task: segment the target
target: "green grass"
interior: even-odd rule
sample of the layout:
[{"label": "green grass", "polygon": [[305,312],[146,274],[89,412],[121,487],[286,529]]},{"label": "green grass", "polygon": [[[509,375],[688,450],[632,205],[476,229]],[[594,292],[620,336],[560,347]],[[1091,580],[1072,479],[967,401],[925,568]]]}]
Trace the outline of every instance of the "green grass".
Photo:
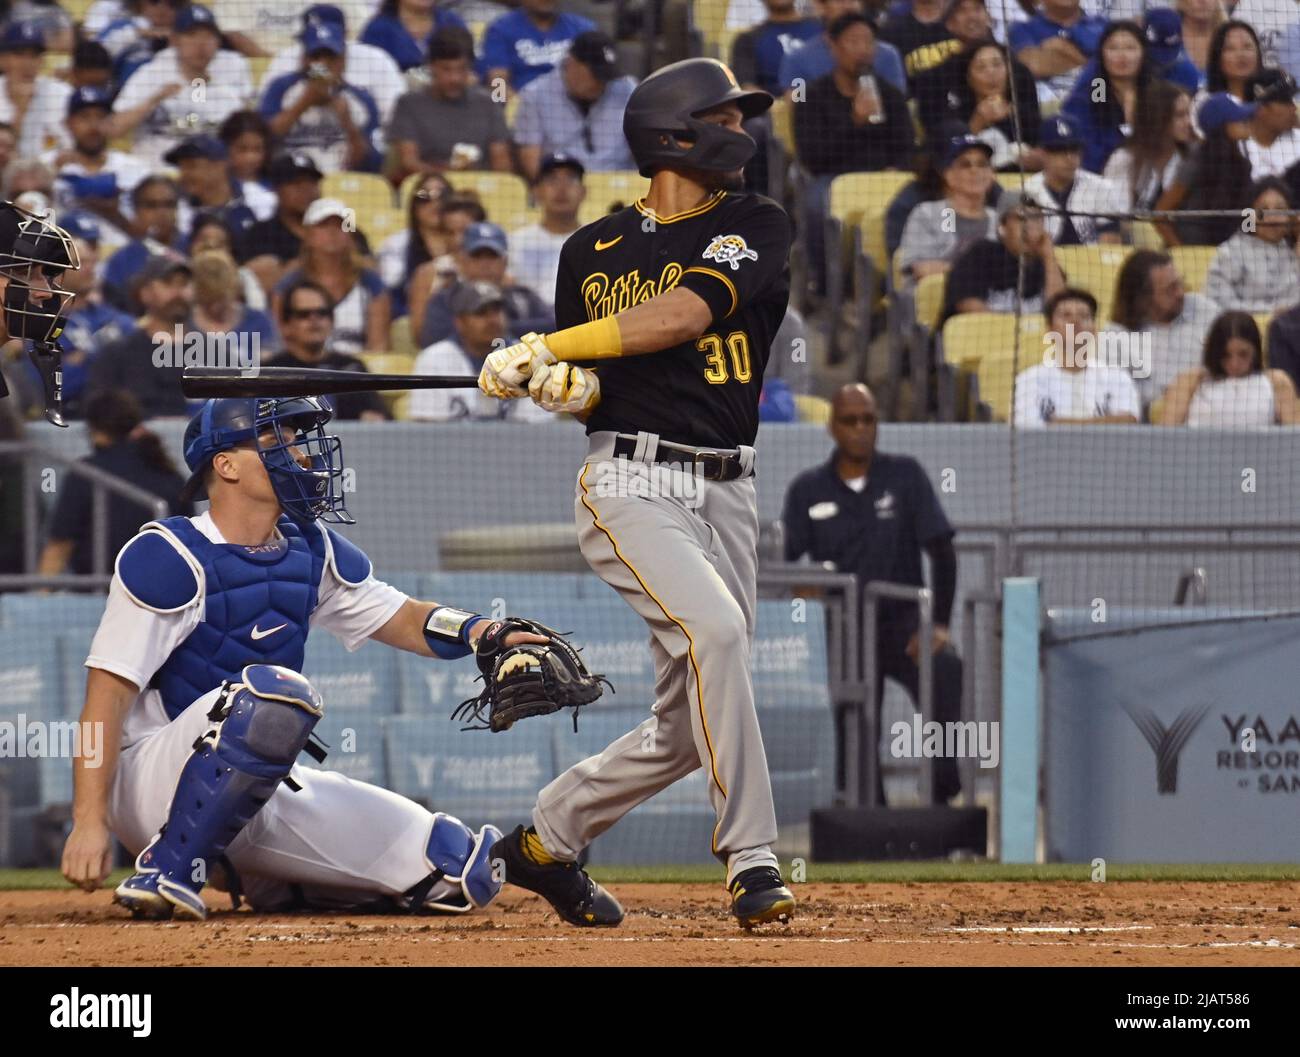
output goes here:
[{"label": "green grass", "polygon": [[[871,883],[933,883],[1055,881],[1089,882],[1092,876],[1089,864],[1022,865],[990,863],[910,862],[878,862],[874,863],[806,864],[806,882]],[[1300,864],[1108,864],[1106,881],[1231,882],[1300,881]],[[591,874],[602,883],[723,883],[722,866],[700,865],[696,866],[592,867]],[[0,890],[50,890],[68,887],[56,869],[0,870]],[[128,872],[121,869],[112,875],[106,885],[115,886]],[[791,863],[782,863],[784,876],[790,877]]]}]

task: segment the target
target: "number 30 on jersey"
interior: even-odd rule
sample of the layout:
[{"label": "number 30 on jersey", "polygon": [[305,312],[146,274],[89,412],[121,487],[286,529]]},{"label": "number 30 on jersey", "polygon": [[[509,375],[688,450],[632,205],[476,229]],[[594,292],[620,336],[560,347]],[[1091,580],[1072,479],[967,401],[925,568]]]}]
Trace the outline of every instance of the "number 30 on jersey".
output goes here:
[{"label": "number 30 on jersey", "polygon": [[751,359],[748,335],[742,331],[736,331],[727,335],[725,339],[715,334],[706,334],[697,339],[697,349],[705,354],[706,368],[703,376],[710,384],[724,384],[733,378],[738,382],[748,383],[752,376]]}]

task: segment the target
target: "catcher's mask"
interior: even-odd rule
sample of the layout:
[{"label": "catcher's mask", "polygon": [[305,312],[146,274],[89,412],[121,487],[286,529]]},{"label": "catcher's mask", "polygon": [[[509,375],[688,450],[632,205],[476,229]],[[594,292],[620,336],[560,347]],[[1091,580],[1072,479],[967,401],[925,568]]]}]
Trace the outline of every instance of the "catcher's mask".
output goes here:
[{"label": "catcher's mask", "polygon": [[[183,491],[183,498],[203,498],[203,477],[213,455],[242,444],[254,443],[285,514],[302,526],[318,519],[330,523],[354,524],[355,520],[346,509],[342,488],[343,467],[340,438],[323,430],[333,417],[332,407],[319,396],[284,398],[228,398],[208,400],[189,423],[184,438],[184,456],[192,474]],[[272,433],[274,442],[263,445],[259,439]]]},{"label": "catcher's mask", "polygon": [[62,332],[65,316],[76,295],[62,289],[63,273],[69,269],[80,269],[80,262],[75,243],[66,231],[49,221],[9,203],[0,205],[0,276],[7,280],[3,301],[6,327],[10,336],[46,344],[54,342]]}]

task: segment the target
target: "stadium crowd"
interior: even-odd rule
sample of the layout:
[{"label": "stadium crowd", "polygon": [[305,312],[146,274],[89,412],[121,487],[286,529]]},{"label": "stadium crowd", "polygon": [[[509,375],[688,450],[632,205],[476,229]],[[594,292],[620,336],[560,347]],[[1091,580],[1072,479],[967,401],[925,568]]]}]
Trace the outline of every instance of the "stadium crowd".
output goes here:
[{"label": "stadium crowd", "polygon": [[[204,349],[257,350],[258,362],[391,371],[473,372],[495,342],[551,327],[558,248],[583,222],[634,200],[643,189],[622,134],[622,109],[644,68],[619,19],[611,35],[561,0],[341,0],[217,0],[210,6],[173,0],[21,0],[0,25],[0,194],[60,222],[75,236],[85,268],[67,283],[79,294],[63,337],[65,397],[71,417],[82,417],[104,391],[129,389],[145,418],[187,413],[179,382],[186,333],[205,335]],[[1300,195],[1300,129],[1295,100],[1300,69],[1300,4],[1267,0],[1179,0],[1173,8],[1126,0],[693,0],[699,43],[730,61],[738,80],[783,97],[776,111],[750,123],[761,149],[745,178],[750,188],[780,196],[796,219],[804,270],[771,357],[761,410],[765,420],[828,419],[833,350],[808,358],[808,339],[836,333],[826,218],[845,215],[838,179],[876,174],[895,181],[882,208],[849,222],[883,231],[885,293],[909,318],[886,341],[923,341],[931,372],[982,351],[952,347],[965,314],[1034,313],[1049,336],[1068,324],[1075,348],[1142,350],[1127,363],[1104,362],[1106,355],[1022,356],[998,414],[1020,424],[1133,422],[1235,428],[1295,423],[1300,367],[1300,267],[1292,209]],[[340,399],[343,418],[533,418],[525,408],[426,393],[422,397]],[[39,413],[39,382],[12,342],[0,362],[25,414]],[[864,328],[885,303],[877,286],[851,291],[846,317]],[[681,0],[646,0],[666,27]]]}]

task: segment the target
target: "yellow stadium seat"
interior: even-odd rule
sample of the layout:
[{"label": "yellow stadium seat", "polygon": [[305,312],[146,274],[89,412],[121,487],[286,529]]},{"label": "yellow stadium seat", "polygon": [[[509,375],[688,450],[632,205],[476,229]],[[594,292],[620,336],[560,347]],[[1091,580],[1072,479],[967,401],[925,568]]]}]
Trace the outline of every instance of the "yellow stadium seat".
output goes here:
[{"label": "yellow stadium seat", "polygon": [[[962,313],[949,318],[942,330],[943,358],[949,365],[973,371],[988,355],[1002,354],[1011,355],[1015,347],[1017,317],[1011,313]],[[1039,312],[1020,316],[1020,331],[1019,362],[1026,366],[1042,362],[1044,322]]]},{"label": "yellow stadium seat", "polygon": [[1017,360],[1010,348],[991,351],[980,359],[977,371],[980,402],[990,406],[995,421],[1004,422],[1009,420],[1013,406],[1014,390],[1014,372],[1018,362],[1020,372],[1034,364],[1025,362],[1023,355]]},{"label": "yellow stadium seat", "polygon": [[[364,353],[359,356],[371,374],[413,374],[415,357],[413,353],[394,351],[386,353]],[[394,418],[405,418],[404,407],[409,401],[409,391],[401,390],[385,390],[380,393]],[[409,317],[404,317],[408,322],[407,334],[409,338]]]},{"label": "yellow stadium seat", "polygon": [[1133,221],[1131,227],[1133,248],[1150,249],[1161,251],[1166,251],[1166,246],[1163,239],[1153,224],[1147,221]]},{"label": "yellow stadium seat", "polygon": [[390,323],[389,350],[392,355],[407,358],[412,362],[418,351],[415,347],[410,317],[408,313]]},{"label": "yellow stadium seat", "polygon": [[393,205],[393,189],[388,180],[378,174],[351,172],[329,172],[324,175],[321,187],[322,197],[339,199],[356,211],[358,220],[379,210],[391,209]]},{"label": "yellow stadium seat", "polygon": [[63,0],[60,6],[77,25],[83,22],[93,0]]},{"label": "yellow stadium seat", "polygon": [[589,172],[585,174],[586,198],[579,212],[579,219],[582,224],[590,223],[609,213],[614,206],[628,207],[645,195],[649,187],[649,181],[634,170],[618,170],[605,172]]},{"label": "yellow stadium seat", "polygon": [[481,49],[483,39],[487,24],[485,21],[474,21],[467,24],[469,30],[474,43],[476,52]]},{"label": "yellow stadium seat", "polygon": [[263,81],[271,61],[270,56],[251,56],[246,58],[250,67],[252,82],[256,90],[260,92],[263,86]]},{"label": "yellow stadium seat", "polygon": [[946,280],[946,274],[934,274],[925,277],[916,285],[914,297],[916,321],[931,332],[936,331],[943,306]]},{"label": "yellow stadium seat", "polygon": [[722,0],[709,0],[709,2],[691,4],[691,16],[694,27],[700,31],[705,43],[716,47],[724,32],[728,4]]},{"label": "yellow stadium seat", "polygon": [[732,49],[735,39],[743,30],[722,28],[715,41],[716,51],[716,57],[730,66]]},{"label": "yellow stadium seat", "polygon": [[1254,317],[1261,334],[1261,350],[1264,366],[1267,366],[1268,340],[1269,325],[1273,316],[1268,313],[1256,313]]},{"label": "yellow stadium seat", "polygon": [[508,128],[513,129],[515,125],[517,115],[520,104],[520,98],[518,93],[512,93],[506,101],[505,108],[504,119]]},{"label": "yellow stadium seat", "polygon": [[914,178],[911,173],[891,171],[874,173],[854,173],[838,176],[831,182],[829,198],[829,215],[841,221],[847,233],[856,227],[861,231],[863,248],[879,274],[884,275],[888,267],[888,257],[885,242],[885,214],[891,202],[901,189]]},{"label": "yellow stadium seat", "polygon": [[377,251],[380,244],[392,234],[405,228],[407,223],[406,215],[394,207],[386,208],[373,208],[367,211],[359,211],[358,224],[369,240],[372,251]]},{"label": "yellow stadium seat", "polygon": [[1119,272],[1133,248],[1117,245],[1059,246],[1055,251],[1057,261],[1065,275],[1067,284],[1087,290],[1098,300],[1097,322],[1099,324],[1108,319]]},{"label": "yellow stadium seat", "polygon": [[57,76],[68,71],[71,65],[68,54],[64,52],[46,51],[42,57],[41,73],[48,76]]},{"label": "yellow stadium seat", "polygon": [[1218,248],[1217,246],[1194,245],[1184,245],[1170,248],[1169,252],[1187,290],[1197,292],[1204,291],[1208,270]]},{"label": "yellow stadium seat", "polygon": [[395,350],[384,353],[362,353],[360,357],[365,364],[369,372],[373,374],[409,374],[413,372],[415,357],[412,352],[399,352]]},{"label": "yellow stadium seat", "polygon": [[1019,172],[1010,172],[1006,173],[996,173],[996,180],[1003,189],[1011,191],[1021,191],[1024,182],[1030,174],[1023,174]]},{"label": "yellow stadium seat", "polygon": [[[472,191],[477,194],[491,222],[498,224],[508,232],[535,221],[537,214],[529,205],[527,186],[521,178],[513,174],[487,171],[462,171],[445,174],[457,191]],[[414,173],[403,182],[400,197],[400,205],[403,212],[407,209],[411,195],[422,177]]]},{"label": "yellow stadium seat", "polygon": [[395,399],[389,400],[389,410],[395,420],[400,421],[405,421],[409,419],[409,409],[411,398],[411,393],[407,391],[395,394]]},{"label": "yellow stadium seat", "polygon": [[796,394],[794,400],[797,412],[797,421],[802,423],[825,424],[829,423],[831,415],[831,403],[820,396]]},{"label": "yellow stadium seat", "polygon": [[776,99],[770,111],[773,134],[783,147],[788,157],[792,158],[796,157],[796,146],[794,132],[794,114],[793,105],[790,100],[782,97]]}]

